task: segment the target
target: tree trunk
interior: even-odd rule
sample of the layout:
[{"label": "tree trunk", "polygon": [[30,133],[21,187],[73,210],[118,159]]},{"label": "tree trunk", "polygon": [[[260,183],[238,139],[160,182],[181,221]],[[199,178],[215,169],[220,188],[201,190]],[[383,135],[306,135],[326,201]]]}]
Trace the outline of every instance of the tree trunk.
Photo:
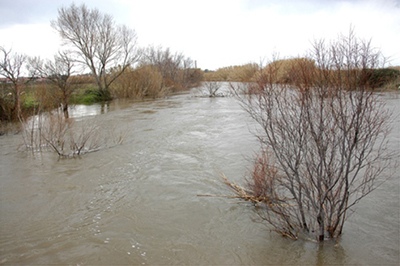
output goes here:
[{"label": "tree trunk", "polygon": [[63,105],[63,111],[65,119],[68,119],[69,117],[68,104],[67,103]]},{"label": "tree trunk", "polygon": [[324,214],[322,208],[322,206],[319,214],[317,218],[317,221],[319,225],[319,234],[318,238],[319,242],[323,242],[324,240]]},{"label": "tree trunk", "polygon": [[16,83],[15,86],[15,96],[14,111],[14,115],[15,115],[14,119],[17,120],[20,118],[21,111],[20,104],[20,94],[19,87]]},{"label": "tree trunk", "polygon": [[63,92],[63,97],[62,101],[63,111],[65,119],[68,119],[69,118],[68,103],[68,97],[66,91],[66,89],[64,89]]}]

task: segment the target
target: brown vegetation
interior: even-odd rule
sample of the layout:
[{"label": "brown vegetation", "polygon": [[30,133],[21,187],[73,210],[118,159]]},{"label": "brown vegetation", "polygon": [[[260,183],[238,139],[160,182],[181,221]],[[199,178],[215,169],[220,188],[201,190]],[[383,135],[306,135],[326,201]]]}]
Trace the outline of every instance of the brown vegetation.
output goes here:
[{"label": "brown vegetation", "polygon": [[310,59],[306,58],[291,58],[289,59],[275,59],[270,63],[263,68],[260,67],[260,69],[255,75],[255,80],[259,80],[263,78],[267,75],[271,78],[273,77],[275,80],[272,82],[279,84],[286,84],[295,83],[296,76],[298,72],[304,71],[304,68],[307,68],[307,71],[313,71],[316,66],[314,61]]},{"label": "brown vegetation", "polygon": [[239,66],[232,66],[221,68],[215,71],[207,71],[204,75],[204,79],[207,81],[218,81],[241,82],[249,82],[253,80],[253,76],[256,74],[259,69],[259,65],[252,63],[251,63]]},{"label": "brown vegetation", "polygon": [[[47,82],[47,83],[51,83],[56,89],[56,91],[50,94],[54,99],[53,104],[56,104],[62,108],[65,118],[69,117],[68,109],[70,98],[75,88],[72,82],[72,77],[74,65],[73,59],[69,56],[68,52],[59,52],[55,57],[54,55],[54,60],[48,60],[44,62],[38,58],[31,58],[29,67],[31,72],[31,76],[36,77],[34,76],[45,77]],[[40,101],[42,103],[44,102]]]},{"label": "brown vegetation", "polygon": [[[111,92],[114,98],[128,98],[141,99],[145,97],[153,97],[151,98],[163,97],[170,93],[198,86],[203,78],[202,73],[199,69],[193,68],[193,61],[180,53],[172,53],[168,47],[165,51],[162,47],[148,47],[143,54],[139,65],[135,68],[128,68],[115,82],[111,87]],[[115,72],[113,68],[111,75]],[[116,71],[120,71],[118,67]]]},{"label": "brown vegetation", "polygon": [[145,66],[143,67],[139,67],[135,69],[130,68],[125,71],[114,83],[111,87],[111,91],[112,97],[117,98],[143,99],[145,96],[152,97],[159,97],[165,95],[167,91],[160,90],[162,82],[162,76],[156,68],[149,66]]}]

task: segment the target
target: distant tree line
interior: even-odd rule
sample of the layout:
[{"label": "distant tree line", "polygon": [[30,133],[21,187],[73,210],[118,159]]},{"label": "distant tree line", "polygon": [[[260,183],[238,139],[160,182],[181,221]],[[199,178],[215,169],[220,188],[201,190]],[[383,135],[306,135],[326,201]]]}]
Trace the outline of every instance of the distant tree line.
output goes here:
[{"label": "distant tree line", "polygon": [[[299,71],[299,63],[307,65],[307,67],[316,69],[317,67],[316,62],[312,59],[305,57],[295,57],[297,58],[277,59],[265,65],[252,63],[247,64],[220,68],[215,71],[205,70],[204,73],[204,81],[211,81],[234,82],[254,82],[266,72],[270,71],[270,69],[276,69],[277,73],[274,82],[278,84],[292,84],[296,82],[294,79]],[[385,68],[367,69],[362,70],[366,72],[365,79],[369,82],[371,89],[383,88],[386,89],[399,89],[400,83],[400,67],[389,67]],[[334,75],[335,70],[331,70],[331,75]],[[360,84],[364,81],[360,80]]]}]

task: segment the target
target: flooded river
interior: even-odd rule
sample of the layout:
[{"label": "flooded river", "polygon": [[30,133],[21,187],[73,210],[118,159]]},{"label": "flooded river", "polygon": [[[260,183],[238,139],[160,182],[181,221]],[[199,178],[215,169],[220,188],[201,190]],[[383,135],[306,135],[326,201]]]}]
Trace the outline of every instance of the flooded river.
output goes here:
[{"label": "flooded river", "polygon": [[[243,184],[243,175],[251,164],[248,159],[258,150],[258,144],[251,131],[256,126],[233,97],[217,98],[193,97],[196,92],[188,92],[165,99],[139,102],[113,102],[108,105],[78,106],[70,113],[77,120],[97,121],[105,131],[115,126],[124,131],[124,143],[73,159],[59,159],[55,153],[47,152],[34,154],[17,150],[23,137],[11,134],[0,137],[0,264],[117,265],[201,264],[206,265],[346,265],[395,265],[399,264],[400,236],[400,213],[399,169],[388,169],[398,174],[359,203],[345,225],[344,234],[337,247],[329,242],[323,245],[303,240],[293,241],[277,235],[258,219],[251,206],[233,199],[221,197],[199,197],[197,194],[230,195],[230,191],[222,184],[219,173],[223,173],[233,181]],[[400,150],[400,118],[397,116],[390,140],[392,149]],[[388,106],[400,114],[400,95],[383,95]]]}]

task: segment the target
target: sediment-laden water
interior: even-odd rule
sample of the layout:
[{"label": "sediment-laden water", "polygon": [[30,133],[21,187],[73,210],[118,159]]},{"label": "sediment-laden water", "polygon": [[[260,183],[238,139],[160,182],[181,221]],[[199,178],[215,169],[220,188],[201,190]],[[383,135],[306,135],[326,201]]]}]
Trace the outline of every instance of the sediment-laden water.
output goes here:
[{"label": "sediment-laden water", "polygon": [[[243,177],[250,164],[249,158],[258,150],[258,144],[252,133],[257,126],[241,108],[234,97],[216,98],[195,97],[193,91],[165,99],[140,102],[127,102],[115,101],[107,105],[79,106],[71,111],[71,116],[80,121],[98,123],[104,131],[116,127],[124,132],[124,143],[73,159],[60,159],[52,152],[35,153],[18,151],[18,147],[22,142],[21,134],[0,136],[0,264],[136,265],[142,264],[267,265],[307,264],[314,265],[350,264],[363,265],[397,265],[399,261],[400,239],[400,185],[399,168],[387,169],[396,175],[358,204],[345,225],[344,235],[336,247],[332,242],[320,245],[312,241],[293,241],[277,235],[258,219],[251,206],[233,199],[221,197],[199,197],[198,194],[229,195],[230,191],[222,184],[219,173],[223,173],[233,181],[244,184]],[[396,117],[390,140],[392,149],[400,150],[400,118]],[[388,94],[381,97],[400,115],[400,94]]]}]

